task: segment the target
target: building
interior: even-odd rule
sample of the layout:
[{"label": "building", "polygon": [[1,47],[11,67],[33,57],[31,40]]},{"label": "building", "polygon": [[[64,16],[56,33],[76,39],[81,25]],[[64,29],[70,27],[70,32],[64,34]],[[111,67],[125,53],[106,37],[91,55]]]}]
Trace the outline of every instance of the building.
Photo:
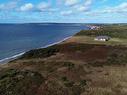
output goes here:
[{"label": "building", "polygon": [[90,25],[87,27],[90,27],[90,30],[97,30],[101,29],[101,26],[98,26]]},{"label": "building", "polygon": [[98,41],[109,41],[111,38],[112,37],[106,36],[98,36],[93,40]]}]

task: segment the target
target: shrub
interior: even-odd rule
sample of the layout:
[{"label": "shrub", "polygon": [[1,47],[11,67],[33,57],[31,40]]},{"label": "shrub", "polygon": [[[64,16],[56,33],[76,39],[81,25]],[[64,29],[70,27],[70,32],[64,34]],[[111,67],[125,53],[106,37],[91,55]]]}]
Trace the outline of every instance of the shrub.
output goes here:
[{"label": "shrub", "polygon": [[35,93],[37,89],[34,89],[33,91],[33,87],[37,88],[38,87],[45,81],[44,77],[40,74],[39,73],[26,70],[22,71],[17,70],[13,69],[11,69],[4,71],[3,74],[0,74],[0,95],[33,95],[37,94]]},{"label": "shrub", "polygon": [[127,64],[127,50],[123,49],[115,49],[111,51],[108,56],[107,61],[108,64],[123,64],[123,66],[126,62]]},{"label": "shrub", "polygon": [[65,76],[61,78],[63,82],[64,81],[68,81],[66,76]]},{"label": "shrub", "polygon": [[81,80],[80,82],[80,86],[85,86],[86,84],[86,80]]},{"label": "shrub", "polygon": [[35,58],[41,58],[50,57],[52,55],[57,54],[55,53],[59,51],[59,50],[57,46],[55,45],[50,47],[39,49],[31,50],[27,52],[22,56],[21,57],[20,59]]},{"label": "shrub", "polygon": [[67,66],[69,70],[73,69],[75,66],[75,64],[71,62],[64,62],[64,65],[66,68]]},{"label": "shrub", "polygon": [[67,82],[66,82],[63,84],[67,87],[72,87],[74,83],[75,82],[69,81]]}]

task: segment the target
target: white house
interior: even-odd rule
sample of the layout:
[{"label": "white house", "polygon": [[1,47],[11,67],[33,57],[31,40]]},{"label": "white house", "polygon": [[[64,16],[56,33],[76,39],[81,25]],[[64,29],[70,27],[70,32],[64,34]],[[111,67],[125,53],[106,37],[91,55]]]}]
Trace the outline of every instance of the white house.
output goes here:
[{"label": "white house", "polygon": [[111,38],[112,37],[106,36],[98,36],[93,40],[98,41],[109,41]]}]

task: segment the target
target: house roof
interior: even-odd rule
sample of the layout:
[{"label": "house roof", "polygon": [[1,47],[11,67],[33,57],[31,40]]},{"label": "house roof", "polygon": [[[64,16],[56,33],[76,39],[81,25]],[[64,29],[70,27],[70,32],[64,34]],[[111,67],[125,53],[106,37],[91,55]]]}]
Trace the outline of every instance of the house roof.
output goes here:
[{"label": "house roof", "polygon": [[96,39],[110,39],[112,37],[106,36],[97,36]]}]

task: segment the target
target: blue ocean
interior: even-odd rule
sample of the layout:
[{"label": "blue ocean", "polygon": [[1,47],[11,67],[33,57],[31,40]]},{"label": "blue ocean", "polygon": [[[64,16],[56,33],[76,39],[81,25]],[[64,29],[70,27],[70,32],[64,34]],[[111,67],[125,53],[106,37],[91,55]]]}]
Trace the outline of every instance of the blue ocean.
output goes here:
[{"label": "blue ocean", "polygon": [[32,23],[30,24],[0,24],[0,62],[4,61],[9,59],[20,55],[27,51],[31,50],[32,49],[43,47],[47,46],[60,41],[64,39],[73,35],[83,29],[88,29],[85,24],[70,24],[60,23],[62,24],[54,23]]}]

